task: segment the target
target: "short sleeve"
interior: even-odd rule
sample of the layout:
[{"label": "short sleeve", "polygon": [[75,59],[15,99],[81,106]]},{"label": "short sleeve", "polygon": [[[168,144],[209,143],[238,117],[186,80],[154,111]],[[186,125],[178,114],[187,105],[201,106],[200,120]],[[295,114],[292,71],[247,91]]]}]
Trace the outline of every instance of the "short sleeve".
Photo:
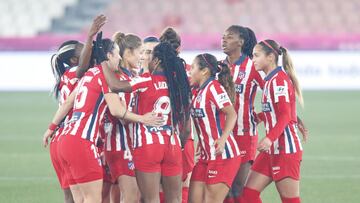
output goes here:
[{"label": "short sleeve", "polygon": [[290,96],[289,98],[290,92],[288,83],[286,80],[279,78],[277,78],[272,81],[273,95],[274,103],[284,103],[282,102],[290,103]]},{"label": "short sleeve", "polygon": [[103,93],[104,94],[106,94],[112,91],[110,90],[106,81],[102,72],[101,74],[99,74],[98,80],[98,84],[99,84]]},{"label": "short sleeve", "polygon": [[232,105],[231,102],[231,101],[227,93],[223,87],[223,86],[214,83],[214,84],[209,87],[210,99],[216,106],[219,109],[221,109],[227,106]]},{"label": "short sleeve", "polygon": [[135,91],[145,92],[148,88],[148,87],[152,85],[152,79],[150,75],[143,75],[141,76],[133,77],[129,82],[132,88],[133,93]]}]

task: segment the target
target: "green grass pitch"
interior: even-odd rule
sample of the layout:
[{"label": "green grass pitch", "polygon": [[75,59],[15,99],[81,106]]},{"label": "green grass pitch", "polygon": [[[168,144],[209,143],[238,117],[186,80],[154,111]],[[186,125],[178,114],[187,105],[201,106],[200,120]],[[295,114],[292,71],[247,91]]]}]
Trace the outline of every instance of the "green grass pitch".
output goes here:
[{"label": "green grass pitch", "polygon": [[[355,203],[360,201],[360,123],[359,119],[360,113],[360,91],[309,91],[304,93],[305,103],[305,109],[299,109],[299,115],[305,120],[310,132],[309,142],[304,145],[304,154],[302,166],[301,196],[304,203]],[[63,197],[50,161],[48,150],[43,148],[41,142],[42,136],[57,107],[57,103],[51,98],[47,92],[0,92],[0,202],[13,203],[37,203],[48,202],[61,203]],[[280,202],[275,187],[272,183],[262,194],[263,202],[267,203]],[[263,127],[260,129],[260,136],[264,135]]]}]

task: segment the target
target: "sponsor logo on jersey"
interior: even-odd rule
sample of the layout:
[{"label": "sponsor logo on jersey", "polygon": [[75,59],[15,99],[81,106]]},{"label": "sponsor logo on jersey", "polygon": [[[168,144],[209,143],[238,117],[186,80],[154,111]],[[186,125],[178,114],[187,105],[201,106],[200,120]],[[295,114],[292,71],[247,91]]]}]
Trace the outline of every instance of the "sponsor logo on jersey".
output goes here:
[{"label": "sponsor logo on jersey", "polygon": [[191,117],[197,118],[201,118],[205,117],[205,114],[203,109],[201,108],[192,108],[190,111],[191,115],[193,116]]},{"label": "sponsor logo on jersey", "polygon": [[227,94],[228,93],[222,93],[218,95],[217,96],[216,100],[217,100],[219,104],[225,104],[223,103],[229,102],[229,98]]},{"label": "sponsor logo on jersey", "polygon": [[244,85],[242,84],[235,84],[235,92],[240,94],[243,93],[243,89]]},{"label": "sponsor logo on jersey", "polygon": [[262,111],[265,112],[271,112],[272,110],[269,102],[265,102],[267,103],[262,103]]},{"label": "sponsor logo on jersey", "polygon": [[172,131],[172,127],[168,125],[166,125],[157,127],[151,126],[146,126],[149,132],[153,132],[166,131]]}]

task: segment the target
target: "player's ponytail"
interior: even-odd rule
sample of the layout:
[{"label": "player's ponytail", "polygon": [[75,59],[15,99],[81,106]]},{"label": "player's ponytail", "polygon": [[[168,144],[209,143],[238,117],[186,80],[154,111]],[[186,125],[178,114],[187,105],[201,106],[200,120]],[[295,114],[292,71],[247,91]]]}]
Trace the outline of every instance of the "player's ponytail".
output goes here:
[{"label": "player's ponytail", "polygon": [[200,70],[207,68],[210,70],[210,76],[215,78],[217,75],[219,83],[225,88],[225,89],[232,102],[234,102],[235,95],[235,91],[233,79],[230,70],[230,68],[225,64],[217,61],[216,57],[210,54],[206,53],[197,56],[196,59],[198,63]]},{"label": "player's ponytail", "polygon": [[290,78],[292,82],[296,92],[297,98],[299,102],[302,107],[304,106],[304,102],[302,92],[299,81],[297,78],[295,69],[294,68],[291,58],[286,48],[280,47],[279,48],[280,52],[281,50],[282,56],[282,61],[284,70],[286,71]]},{"label": "player's ponytail", "polygon": [[71,40],[64,42],[59,48],[56,54],[53,54],[51,58],[51,66],[53,74],[55,78],[55,84],[53,88],[53,93],[55,98],[58,99],[59,95],[61,78],[62,76],[68,68],[72,66],[71,61],[70,61],[72,57],[75,57],[76,52],[76,48],[77,50],[79,43],[80,45],[79,41],[74,40]]},{"label": "player's ponytail", "polygon": [[283,66],[284,69],[288,75],[293,84],[297,98],[299,102],[302,107],[304,106],[304,102],[301,89],[300,84],[297,78],[296,74],[292,61],[288,52],[285,48],[281,47],[278,43],[273,40],[269,40],[260,41],[259,45],[261,45],[266,55],[273,54],[274,54],[275,58],[275,63],[280,66]]},{"label": "player's ponytail", "polygon": [[235,95],[235,89],[232,75],[231,74],[229,66],[227,64],[220,62],[218,62],[219,71],[218,76],[218,80],[220,84],[224,87],[232,103],[234,104],[235,100],[234,101]]},{"label": "player's ponytail", "polygon": [[156,46],[153,51],[153,59],[158,58],[160,61],[160,65],[163,69],[167,82],[169,93],[172,113],[172,117],[173,125],[183,121],[189,116],[191,96],[191,91],[189,83],[185,69],[185,61],[178,57],[176,52],[170,44],[166,42],[162,42]]}]

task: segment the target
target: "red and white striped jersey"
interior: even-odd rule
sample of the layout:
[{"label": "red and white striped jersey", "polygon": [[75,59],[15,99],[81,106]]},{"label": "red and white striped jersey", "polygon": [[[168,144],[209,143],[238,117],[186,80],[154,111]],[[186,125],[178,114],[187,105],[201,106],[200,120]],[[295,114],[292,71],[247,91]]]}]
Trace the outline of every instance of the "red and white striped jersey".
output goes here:
[{"label": "red and white striped jersey", "polygon": [[214,141],[218,139],[222,134],[222,130],[225,124],[225,116],[221,109],[227,106],[232,105],[230,100],[226,92],[219,82],[213,78],[209,78],[209,80],[204,83],[193,97],[192,104],[191,115],[193,119],[195,127],[201,146],[202,154],[201,159],[205,160],[228,159],[240,155],[240,152],[232,133],[229,136],[226,142],[225,148],[224,152],[220,155],[216,156],[215,151]]},{"label": "red and white striped jersey", "polygon": [[295,91],[292,83],[286,72],[284,71],[282,67],[278,67],[265,77],[265,85],[262,97],[262,113],[265,118],[266,135],[273,143],[270,149],[270,154],[285,154],[296,153],[302,151],[302,147],[301,142],[298,136],[297,127],[296,100]]},{"label": "red and white striped jersey", "polygon": [[146,126],[141,123],[135,123],[134,132],[134,136],[132,140],[134,148],[140,147],[146,145],[157,143],[164,144],[164,136],[171,136],[170,141],[172,145],[176,145],[180,146],[180,139],[176,129],[178,129],[178,125],[172,127],[172,113],[170,101],[169,92],[165,75],[161,72],[154,72],[151,74],[143,74],[142,76],[134,77],[130,82],[133,92],[137,92],[137,99],[136,103],[135,112],[141,115],[145,114],[149,112],[154,112],[163,117],[164,121],[163,125],[159,127]]},{"label": "red and white striped jersey", "polygon": [[[113,116],[111,114],[109,110],[107,110],[104,117],[103,121],[103,125],[105,134],[105,151],[123,151],[130,150],[131,144],[131,138],[133,133],[133,129],[134,123],[128,123],[119,120]],[[119,95],[121,102],[124,102],[129,111],[133,111],[135,104],[135,100],[134,93],[126,93],[120,92]],[[130,81],[132,76],[131,72],[124,68],[120,68],[122,69],[122,73],[118,76],[120,80]]]},{"label": "red and white striped jersey", "polygon": [[[67,69],[62,76],[60,81],[59,90],[60,88],[59,95],[59,106],[61,106],[76,87],[78,80],[76,76],[76,71],[77,67],[74,67]],[[52,139],[52,141],[57,141],[63,129],[65,123],[69,121],[72,115],[72,108],[68,113],[64,120],[59,124],[59,128],[56,132]]]},{"label": "red and white striped jersey", "polygon": [[64,135],[69,135],[78,136],[84,139],[86,139],[94,143],[98,137],[99,133],[99,125],[104,113],[107,106],[103,95],[109,93],[109,89],[104,77],[101,66],[96,66],[89,69],[80,80],[77,88],[77,92],[73,109],[73,114],[71,119],[66,125],[64,131]]},{"label": "red and white striped jersey", "polygon": [[[242,55],[235,63],[230,65],[231,72],[235,86],[235,103],[234,108],[238,115],[236,124],[233,130],[234,136],[253,136],[258,135],[255,119],[256,114],[254,110],[254,102],[256,95],[258,86],[263,90],[264,82],[260,74],[256,70],[252,61],[248,56]],[[228,60],[224,60],[224,62],[228,63]]]}]

